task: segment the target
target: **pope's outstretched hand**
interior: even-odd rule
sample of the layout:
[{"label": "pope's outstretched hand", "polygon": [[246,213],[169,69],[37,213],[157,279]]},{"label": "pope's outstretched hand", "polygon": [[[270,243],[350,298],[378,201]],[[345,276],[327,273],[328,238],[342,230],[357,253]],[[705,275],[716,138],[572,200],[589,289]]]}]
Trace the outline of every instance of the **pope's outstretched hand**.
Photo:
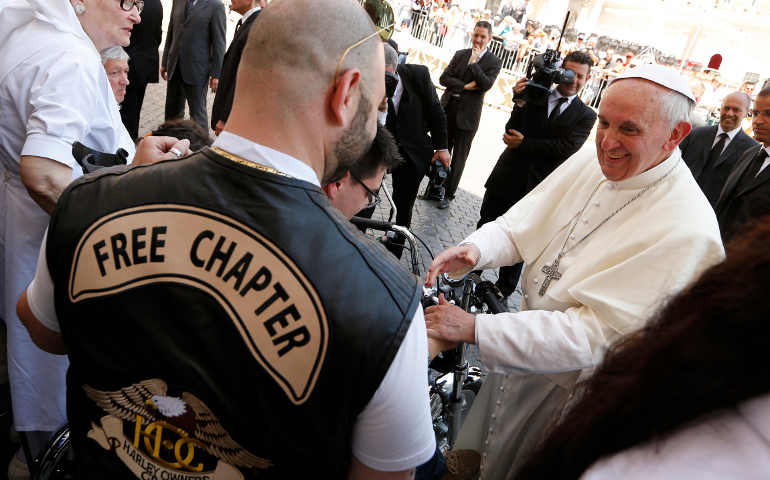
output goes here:
[{"label": "pope's outstretched hand", "polygon": [[459,246],[451,247],[443,251],[434,259],[429,268],[426,278],[426,285],[430,287],[434,285],[436,277],[441,273],[447,272],[451,274],[455,272],[465,272],[476,265],[481,255],[478,247],[472,244],[464,244]]}]

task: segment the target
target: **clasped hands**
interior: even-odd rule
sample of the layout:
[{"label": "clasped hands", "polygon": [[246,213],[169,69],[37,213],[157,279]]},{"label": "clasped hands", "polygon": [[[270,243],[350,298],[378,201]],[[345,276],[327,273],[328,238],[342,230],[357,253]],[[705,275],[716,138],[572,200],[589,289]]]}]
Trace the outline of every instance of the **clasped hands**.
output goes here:
[{"label": "clasped hands", "polygon": [[[442,351],[456,347],[459,342],[475,343],[475,316],[448,302],[447,302],[442,293],[439,297],[439,305],[432,306],[425,308],[425,316],[430,356],[432,358]],[[445,272],[452,273],[466,271],[475,266],[480,258],[480,252],[474,244],[464,244],[459,246],[449,248],[440,253],[430,265],[426,278],[426,286],[433,286],[438,275]]]}]

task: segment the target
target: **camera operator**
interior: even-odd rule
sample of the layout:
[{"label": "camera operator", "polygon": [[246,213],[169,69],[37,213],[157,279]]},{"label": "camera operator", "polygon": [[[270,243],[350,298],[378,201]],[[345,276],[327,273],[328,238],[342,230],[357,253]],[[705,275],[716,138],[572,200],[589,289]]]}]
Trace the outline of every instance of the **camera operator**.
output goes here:
[{"label": "camera operator", "polygon": [[[428,69],[424,65],[408,64],[398,64],[398,53],[389,45],[384,43],[386,72],[386,94],[388,98],[388,109],[385,125],[395,138],[404,162],[393,170],[393,199],[397,209],[396,223],[407,228],[410,226],[413,206],[417,195],[420,183],[432,161],[438,160],[446,167],[450,167],[450,156],[447,147],[447,122]],[[401,257],[403,239],[399,239],[397,243],[388,247],[397,257]]]},{"label": "camera operator", "polygon": [[[520,106],[515,106],[505,127],[503,138],[506,147],[485,184],[486,190],[481,207],[478,227],[499,217],[536,186],[558,166],[584,144],[596,120],[596,113],[582,102],[577,94],[590,77],[590,70],[593,64],[591,57],[587,53],[575,51],[566,56],[562,64],[563,69],[574,71],[574,82],[559,84],[547,93],[547,102],[530,101]],[[520,263],[509,267],[501,267],[497,285],[505,297],[509,296],[516,288],[522,267]],[[527,87],[529,79],[521,78],[514,87],[514,94],[521,95]]]}]

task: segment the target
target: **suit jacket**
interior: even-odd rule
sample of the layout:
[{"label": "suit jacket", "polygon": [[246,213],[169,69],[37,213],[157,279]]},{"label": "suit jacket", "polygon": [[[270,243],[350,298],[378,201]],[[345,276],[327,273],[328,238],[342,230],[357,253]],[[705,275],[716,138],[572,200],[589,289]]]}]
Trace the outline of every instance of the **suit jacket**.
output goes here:
[{"label": "suit jacket", "polygon": [[[447,87],[441,99],[441,104],[446,106],[453,95],[460,94],[458,112],[456,120],[456,127],[461,130],[476,131],[480,121],[484,95],[493,85],[501,69],[502,64],[500,59],[488,50],[479,61],[472,65],[468,65],[472,53],[472,49],[464,49],[456,52],[449,64],[440,77],[440,84]],[[480,90],[463,90],[464,85],[474,80]]]},{"label": "suit jacket", "polygon": [[225,54],[222,66],[221,75],[215,98],[213,103],[211,119],[211,126],[214,130],[218,121],[226,122],[232,107],[237,71],[242,53],[246,44],[251,27],[261,11],[260,10],[250,15],[241,25],[234,34],[232,41]]},{"label": "suit jacket", "polygon": [[597,117],[596,113],[582,102],[579,97],[575,97],[566,109],[551,122],[548,121],[547,104],[543,105],[526,104],[522,107],[515,107],[505,127],[506,132],[510,129],[515,129],[525,136],[518,149],[507,148],[501,155],[486,183],[485,187],[503,198],[519,199],[536,186],[558,166],[582,146],[588,137]]},{"label": "suit jacket", "polygon": [[757,142],[740,130],[726,147],[714,164],[704,168],[709,157],[718,130],[717,126],[696,127],[679,145],[684,160],[691,169],[696,180],[712,206],[715,206],[727,178],[741,156],[747,149],[757,144]]},{"label": "suit jacket", "polygon": [[173,76],[178,67],[185,83],[193,85],[205,85],[210,77],[219,78],[225,49],[225,10],[221,0],[195,0],[185,19],[185,11],[189,0],[173,0],[161,66],[166,67],[169,79]]},{"label": "suit jacket", "polygon": [[744,152],[738,161],[735,168],[728,177],[721,193],[715,209],[722,237],[725,243],[746,223],[764,215],[770,214],[770,167],[766,167],[759,175],[747,182],[741,178],[749,167],[762,146],[755,145]]},{"label": "suit jacket", "polygon": [[134,83],[157,83],[159,79],[159,48],[162,37],[162,25],[163,9],[160,0],[145,0],[141,16],[141,22],[133,27],[131,35],[131,43],[125,49],[129,56],[129,82]]},{"label": "suit jacket", "polygon": [[404,87],[397,111],[395,122],[387,122],[387,125],[393,125],[391,131],[396,139],[401,153],[405,161],[413,163],[419,172],[425,173],[435,150],[447,148],[447,132],[446,117],[437,95],[427,67],[415,64],[402,64],[397,67],[397,72]]}]

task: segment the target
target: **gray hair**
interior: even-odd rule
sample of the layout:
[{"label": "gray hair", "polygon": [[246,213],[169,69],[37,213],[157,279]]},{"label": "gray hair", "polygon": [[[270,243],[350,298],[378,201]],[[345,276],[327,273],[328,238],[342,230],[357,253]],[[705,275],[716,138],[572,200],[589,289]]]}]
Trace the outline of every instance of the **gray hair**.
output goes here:
[{"label": "gray hair", "polygon": [[668,119],[671,129],[681,122],[686,122],[692,124],[692,113],[696,104],[691,99],[676,91],[665,88],[663,88],[658,98],[665,117]]},{"label": "gray hair", "polygon": [[120,45],[104,48],[100,53],[102,63],[106,63],[109,59],[123,60],[128,61],[130,57],[124,49]]},{"label": "gray hair", "polygon": [[390,45],[386,43],[383,43],[385,62],[386,67],[391,66],[396,69],[398,65],[398,54],[394,48]]}]

